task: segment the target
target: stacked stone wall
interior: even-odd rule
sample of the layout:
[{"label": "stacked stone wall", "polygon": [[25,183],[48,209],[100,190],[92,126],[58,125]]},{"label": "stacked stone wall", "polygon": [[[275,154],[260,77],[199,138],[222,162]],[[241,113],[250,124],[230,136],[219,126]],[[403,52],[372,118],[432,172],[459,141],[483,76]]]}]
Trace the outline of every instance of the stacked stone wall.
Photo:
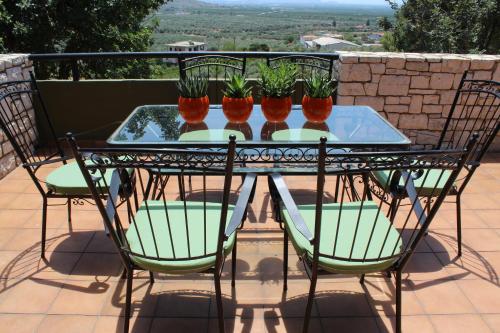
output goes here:
[{"label": "stacked stone wall", "polygon": [[[340,66],[338,96],[338,105],[369,105],[384,115],[395,126],[411,138],[413,143],[418,146],[427,146],[435,144],[451,108],[456,91],[465,70],[469,70],[471,78],[500,81],[500,55],[466,55],[432,54],[395,53],[379,52],[340,52]],[[500,151],[500,138],[497,137],[490,150]]]},{"label": "stacked stone wall", "polygon": [[[0,55],[0,84],[4,82],[11,81],[29,79],[29,72],[33,70],[33,65],[26,54],[10,54],[6,55]],[[8,140],[4,132],[0,128],[0,180],[19,165],[20,161],[13,149],[12,145]],[[18,130],[26,132],[25,134],[32,136],[36,131],[30,127],[33,122],[24,122],[25,126],[22,128],[15,126]],[[26,105],[28,109],[28,114],[34,117],[34,111],[29,101],[24,101],[24,105]],[[4,107],[8,107],[5,104]]]}]

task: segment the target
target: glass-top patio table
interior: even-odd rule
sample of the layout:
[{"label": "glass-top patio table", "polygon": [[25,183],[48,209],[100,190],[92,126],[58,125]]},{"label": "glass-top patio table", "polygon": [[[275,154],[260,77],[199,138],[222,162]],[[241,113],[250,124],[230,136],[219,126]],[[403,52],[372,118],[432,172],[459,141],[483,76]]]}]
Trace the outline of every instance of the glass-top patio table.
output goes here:
[{"label": "glass-top patio table", "polygon": [[299,143],[319,143],[320,136],[327,136],[329,146],[346,148],[363,147],[386,148],[407,148],[411,143],[409,139],[369,106],[334,106],[331,114],[325,123],[310,123],[304,117],[300,106],[294,106],[289,116],[284,122],[278,123],[267,122],[262,113],[260,105],[255,105],[251,115],[247,122],[242,124],[229,123],[225,117],[220,105],[211,106],[208,114],[203,123],[193,124],[188,124],[180,116],[176,105],[144,105],[136,108],[130,115],[108,139],[107,144],[114,146],[146,146],[150,147],[183,146],[226,146],[230,134],[236,134],[238,147],[253,147],[260,146],[264,147],[280,145],[287,146]]}]

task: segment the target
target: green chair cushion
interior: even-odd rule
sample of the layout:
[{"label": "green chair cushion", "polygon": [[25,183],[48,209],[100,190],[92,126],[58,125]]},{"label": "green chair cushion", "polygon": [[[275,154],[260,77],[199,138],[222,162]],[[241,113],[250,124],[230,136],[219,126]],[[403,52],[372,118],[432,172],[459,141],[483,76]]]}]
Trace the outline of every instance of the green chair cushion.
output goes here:
[{"label": "green chair cushion", "polygon": [[312,129],[286,129],[277,131],[272,134],[272,141],[288,141],[297,142],[312,141],[316,142],[320,140],[321,137],[325,136],[328,142],[338,141],[337,137],[330,132]]},{"label": "green chair cushion", "polygon": [[[172,274],[180,274],[194,272],[202,272],[215,266],[216,255],[209,255],[216,252],[222,204],[206,202],[206,241],[204,237],[204,202],[186,201],[188,228],[186,231],[184,201],[166,201],[167,210],[165,210],[164,201],[148,200],[142,204],[126,233],[126,237],[130,247],[131,252],[150,257],[158,257],[162,260],[145,258],[138,256],[130,255],[132,261],[141,268],[147,270]],[[225,255],[230,254],[235,242],[235,234],[233,233],[224,244]],[[230,220],[234,206],[229,205],[227,221]],[[168,220],[170,224],[170,232],[168,225],[166,211],[168,211]],[[195,257],[200,258],[189,259]]]},{"label": "green chair cushion", "polygon": [[[419,196],[438,196],[441,192],[445,186],[451,174],[451,170],[433,169],[428,169],[418,178],[413,180],[415,188]],[[381,170],[379,171],[373,171],[372,174],[378,184],[385,190],[387,190],[390,184],[391,170]],[[404,179],[402,177],[399,182],[399,186],[404,187],[405,183]]]},{"label": "green chair cushion", "polygon": [[[357,232],[355,231],[361,202],[343,203],[335,253],[336,258],[349,258],[355,233],[356,237],[352,251],[352,259],[365,259],[365,261],[352,261],[329,258],[321,255],[332,256],[333,252],[338,222],[340,203],[323,204],[321,229],[320,234],[320,247],[319,266],[325,270],[336,273],[348,273],[357,274],[387,270],[394,262],[395,258],[376,260],[380,257],[387,257],[399,254],[402,249],[402,241],[399,233],[382,212],[377,216],[378,207],[376,203],[369,201],[365,201],[363,207]],[[306,255],[311,261],[313,256],[313,246],[297,229],[286,209],[283,209],[286,229],[295,248],[299,255]],[[314,234],[315,214],[315,205],[299,205],[298,209],[309,230]],[[369,242],[369,247],[365,258],[365,252]],[[373,229],[373,235],[369,241]]]},{"label": "green chair cushion", "polygon": [[182,142],[190,141],[203,142],[225,142],[229,141],[229,135],[235,135],[237,141],[245,141],[245,137],[243,133],[239,131],[235,130],[215,129],[208,129],[206,130],[199,130],[188,132],[181,134],[178,140]]},{"label": "green chair cushion", "polygon": [[[90,191],[78,165],[77,162],[71,162],[61,166],[49,173],[49,174],[46,178],[46,185],[49,190],[57,194],[70,195],[90,195]],[[104,176],[105,178],[106,184],[110,185],[112,174],[114,169],[107,169]],[[101,185],[105,186],[104,180],[101,180]]]}]

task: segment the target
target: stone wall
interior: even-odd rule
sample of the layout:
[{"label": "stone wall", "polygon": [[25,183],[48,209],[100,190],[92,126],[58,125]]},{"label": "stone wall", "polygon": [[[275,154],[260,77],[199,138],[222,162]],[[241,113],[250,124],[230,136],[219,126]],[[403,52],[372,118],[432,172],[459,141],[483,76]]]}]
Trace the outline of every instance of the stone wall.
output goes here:
[{"label": "stone wall", "polygon": [[[431,145],[437,142],[436,136],[443,128],[446,117],[449,112],[458,86],[464,71],[468,69],[474,79],[483,79],[500,81],[500,55],[466,55],[432,54],[396,53],[380,52],[340,52],[340,72],[337,104],[344,105],[369,105],[384,115],[395,126],[404,132],[416,145],[421,146]],[[498,136],[490,150],[500,151],[500,140]]]},{"label": "stone wall", "polygon": [[[29,79],[29,71],[33,70],[32,62],[28,59],[26,54],[11,54],[7,55],[0,55],[0,84],[7,81]],[[4,177],[18,165],[20,161],[3,131],[0,128],[0,179]],[[26,131],[30,133],[34,133],[33,128],[23,128],[23,131]]]}]

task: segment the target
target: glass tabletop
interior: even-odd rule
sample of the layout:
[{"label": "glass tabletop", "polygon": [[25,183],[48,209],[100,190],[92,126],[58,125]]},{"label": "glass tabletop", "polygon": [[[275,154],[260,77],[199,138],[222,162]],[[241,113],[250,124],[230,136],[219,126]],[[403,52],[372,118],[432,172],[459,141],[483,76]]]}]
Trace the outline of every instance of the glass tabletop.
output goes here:
[{"label": "glass tabletop", "polygon": [[240,144],[252,144],[274,142],[318,142],[320,136],[327,137],[328,142],[345,146],[354,145],[383,146],[407,146],[411,143],[409,139],[369,106],[334,106],[331,115],[324,123],[312,123],[307,121],[304,116],[300,105],[293,106],[291,113],[285,121],[280,123],[267,122],[261,110],[260,105],[255,105],[248,121],[242,124],[231,123],[227,121],[220,105],[211,106],[208,114],[203,123],[193,124],[186,123],[180,116],[177,105],[144,105],[136,108],[131,114],[110,137],[107,141],[109,145],[132,146],[142,146],[191,144],[198,143],[202,144],[227,143],[229,135],[234,134]]}]

